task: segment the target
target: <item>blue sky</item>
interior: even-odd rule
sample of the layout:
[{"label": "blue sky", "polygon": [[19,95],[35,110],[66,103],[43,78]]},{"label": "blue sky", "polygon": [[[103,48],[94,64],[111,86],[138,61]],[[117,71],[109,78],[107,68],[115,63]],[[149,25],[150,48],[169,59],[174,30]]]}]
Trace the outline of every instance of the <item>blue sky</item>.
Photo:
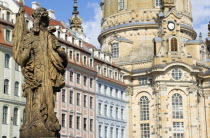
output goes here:
[{"label": "blue sky", "polygon": [[[86,34],[90,39],[90,43],[98,47],[99,47],[99,42],[98,44],[97,38],[100,33],[101,16],[100,5],[99,7],[100,3],[101,0],[78,0],[78,4],[80,13],[80,17],[82,17],[83,21],[83,25],[84,31]],[[194,28],[198,34],[199,33],[202,32],[204,40],[207,36],[208,31],[207,28],[208,23],[210,20],[210,0],[191,0],[192,2],[192,10],[193,14]],[[66,23],[69,23],[68,19],[71,17],[73,8],[73,0],[37,0],[35,1],[39,3],[40,3],[42,7],[46,7],[45,8],[54,10],[56,12],[56,16],[57,20],[61,20]],[[25,0],[25,4],[31,7],[31,3],[36,0],[26,0]]]}]

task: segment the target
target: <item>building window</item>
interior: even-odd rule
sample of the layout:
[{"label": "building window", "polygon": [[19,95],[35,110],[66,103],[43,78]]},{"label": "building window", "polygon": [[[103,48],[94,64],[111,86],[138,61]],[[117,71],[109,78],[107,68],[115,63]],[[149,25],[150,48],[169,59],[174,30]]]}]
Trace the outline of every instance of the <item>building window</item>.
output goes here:
[{"label": "building window", "polygon": [[174,118],[178,119],[183,118],[183,107],[182,96],[181,95],[176,93],[176,95],[175,93],[172,97],[172,110],[173,118]]},{"label": "building window", "polygon": [[90,97],[90,108],[93,109],[93,97]]},{"label": "building window", "polygon": [[81,74],[77,73],[77,84],[80,84],[80,75]]},{"label": "building window", "polygon": [[65,37],[65,41],[69,40],[68,39],[68,35],[66,33]]},{"label": "building window", "polygon": [[110,132],[110,138],[113,138],[113,127],[111,127]]},{"label": "building window", "polygon": [[84,76],[84,86],[87,86],[87,76]]},{"label": "building window", "polygon": [[142,77],[144,78],[139,78],[139,84],[141,85],[145,85],[149,82],[148,81],[147,77]]},{"label": "building window", "polygon": [[75,44],[75,39],[76,38],[72,37],[72,44]]},{"label": "building window", "polygon": [[77,106],[80,106],[80,93],[77,93]]},{"label": "building window", "polygon": [[10,21],[10,14],[11,16],[10,12],[7,12],[7,19],[6,19],[9,23]]},{"label": "building window", "polygon": [[69,102],[71,104],[73,104],[73,91],[70,91],[70,95]]},{"label": "building window", "polygon": [[124,129],[121,129],[121,138],[124,138]]},{"label": "building window", "polygon": [[182,73],[181,69],[177,68],[174,68],[172,71],[172,77],[176,80],[180,80],[182,77]]},{"label": "building window", "polygon": [[74,74],[73,71],[70,71],[70,81],[73,82],[73,78]]},{"label": "building window", "polygon": [[113,117],[113,106],[110,106],[110,117],[114,118]]},{"label": "building window", "polygon": [[101,93],[101,84],[98,83],[98,92]]},{"label": "building window", "polygon": [[118,80],[118,75],[116,71],[115,74],[115,80]]},{"label": "building window", "polygon": [[87,95],[84,95],[84,107],[87,107]]},{"label": "building window", "polygon": [[118,133],[119,129],[120,128],[116,128],[116,138],[118,138],[119,132]]},{"label": "building window", "polygon": [[102,113],[102,109],[101,108],[102,104],[100,102],[98,105],[98,114],[101,115]]},{"label": "building window", "polygon": [[114,58],[118,58],[119,56],[119,47],[118,43],[114,43],[113,45],[112,43],[111,49],[112,57]]},{"label": "building window", "polygon": [[124,0],[120,0],[119,5],[119,10],[124,10],[125,6]]},{"label": "building window", "polygon": [[99,125],[99,138],[102,138],[102,127],[103,126]]},{"label": "building window", "polygon": [[62,102],[65,103],[65,96],[66,90],[64,89],[62,89]]},{"label": "building window", "polygon": [[90,119],[90,131],[93,131],[93,119]]},{"label": "building window", "polygon": [[124,99],[124,93],[125,92],[121,91],[121,99]]},{"label": "building window", "polygon": [[9,68],[10,59],[10,55],[9,54],[5,54],[5,68]]},{"label": "building window", "polygon": [[102,67],[98,66],[98,73],[101,74],[101,68]]},{"label": "building window", "polygon": [[161,0],[155,0],[155,3],[156,7],[160,7],[161,5]]},{"label": "building window", "polygon": [[93,78],[90,78],[90,88],[93,88]]},{"label": "building window", "polygon": [[107,70],[108,69],[104,68],[104,75],[106,78],[107,74]]},{"label": "building window", "polygon": [[17,125],[18,115],[18,108],[14,108],[13,123],[13,125]]},{"label": "building window", "polygon": [[109,127],[105,126],[105,138],[108,138],[108,128]]},{"label": "building window", "polygon": [[87,128],[87,118],[84,118],[84,129],[86,132]]},{"label": "building window", "polygon": [[58,31],[58,38],[60,38],[60,31]]},{"label": "building window", "polygon": [[69,52],[69,58],[72,59],[73,59],[73,51],[71,49]]},{"label": "building window", "polygon": [[77,129],[80,129],[80,116],[77,116]]},{"label": "building window", "polygon": [[109,76],[112,80],[113,77],[112,76],[112,70],[109,70]]},{"label": "building window", "polygon": [[10,80],[6,79],[4,81],[4,94],[9,94],[9,81]]},{"label": "building window", "polygon": [[184,123],[182,122],[173,122],[173,138],[184,138]]},{"label": "building window", "polygon": [[16,81],[15,84],[14,95],[17,96],[18,96],[19,86],[19,82]]},{"label": "building window", "polygon": [[118,90],[117,88],[115,92],[116,92],[115,95],[117,99],[118,96]]},{"label": "building window", "polygon": [[69,115],[69,128],[73,128],[73,115]]},{"label": "building window", "polygon": [[118,107],[116,107],[116,119],[118,119]]},{"label": "building window", "polygon": [[87,57],[85,55],[83,59],[83,64],[86,65],[87,65]]},{"label": "building window", "polygon": [[107,104],[106,106],[105,104],[104,109],[105,116],[108,116],[107,108]]},{"label": "building window", "polygon": [[140,98],[140,119],[143,120],[149,120],[149,101],[147,97],[145,96],[144,96]]},{"label": "building window", "polygon": [[113,96],[113,89],[114,88],[110,87],[110,96]]},{"label": "building window", "polygon": [[15,64],[15,70],[18,71],[19,71],[19,66],[16,62]]},{"label": "building window", "polygon": [[2,121],[4,121],[1,123],[6,124],[8,124],[7,120],[8,121],[7,117],[8,119],[8,108],[9,107],[5,106],[3,108],[3,117]]},{"label": "building window", "polygon": [[92,69],[93,65],[93,59],[90,59],[90,66]]},{"label": "building window", "polygon": [[125,110],[121,109],[121,118],[123,121],[124,117],[124,111]]},{"label": "building window", "polygon": [[65,114],[62,114],[62,127],[65,127]]},{"label": "building window", "polygon": [[76,55],[76,61],[79,62],[80,60],[80,54],[78,52]]},{"label": "building window", "polygon": [[107,91],[107,86],[104,86],[104,94],[108,94]]},{"label": "building window", "polygon": [[29,29],[29,22],[30,21],[26,20],[26,29],[30,30]]},{"label": "building window", "polygon": [[178,42],[176,38],[172,38],[171,41],[171,51],[177,52],[178,50]]},{"label": "building window", "polygon": [[150,138],[150,126],[147,122],[146,124],[142,124],[140,125],[141,133],[141,138]]}]

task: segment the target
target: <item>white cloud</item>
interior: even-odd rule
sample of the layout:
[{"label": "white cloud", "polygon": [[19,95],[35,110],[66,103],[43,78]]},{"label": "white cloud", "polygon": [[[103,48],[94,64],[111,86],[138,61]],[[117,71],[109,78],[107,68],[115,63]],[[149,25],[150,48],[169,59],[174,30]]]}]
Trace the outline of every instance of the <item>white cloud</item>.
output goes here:
[{"label": "white cloud", "polygon": [[98,48],[100,48],[100,45],[98,41],[98,37],[101,31],[101,9],[99,4],[97,3],[88,3],[88,7],[94,9],[94,16],[93,20],[91,20],[83,22],[83,28],[86,35],[86,36],[90,38],[90,43],[97,47]]},{"label": "white cloud", "polygon": [[204,39],[207,37],[208,31],[208,23],[210,20],[210,0],[192,0],[192,7],[193,17],[194,27],[199,37],[199,33],[202,32],[202,35]]}]

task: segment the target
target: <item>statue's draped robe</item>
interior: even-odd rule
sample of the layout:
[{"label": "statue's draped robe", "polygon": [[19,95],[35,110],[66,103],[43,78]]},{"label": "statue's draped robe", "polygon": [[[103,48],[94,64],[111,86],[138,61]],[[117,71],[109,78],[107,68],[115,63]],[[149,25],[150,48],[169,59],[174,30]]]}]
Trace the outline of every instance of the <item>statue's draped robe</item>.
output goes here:
[{"label": "statue's draped robe", "polygon": [[44,123],[45,127],[52,131],[56,131],[60,130],[60,126],[58,121],[54,112],[54,105],[55,107],[54,98],[54,94],[60,90],[65,85],[64,81],[63,76],[65,69],[64,61],[59,54],[63,54],[56,51],[60,46],[55,36],[50,33],[46,30],[41,30],[37,36],[32,33],[27,34],[24,38],[22,42],[22,47],[21,54],[19,60],[19,64],[21,65],[25,79],[25,83],[23,84],[23,88],[24,94],[27,98],[27,102],[26,111],[26,117],[29,121],[24,123],[22,127],[23,130],[29,127],[37,126],[40,122]]}]

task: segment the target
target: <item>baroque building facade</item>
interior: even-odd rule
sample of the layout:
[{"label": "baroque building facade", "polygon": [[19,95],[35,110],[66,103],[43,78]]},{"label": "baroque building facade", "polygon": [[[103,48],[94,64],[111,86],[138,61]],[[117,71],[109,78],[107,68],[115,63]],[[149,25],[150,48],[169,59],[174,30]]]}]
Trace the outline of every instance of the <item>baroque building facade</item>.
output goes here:
[{"label": "baroque building facade", "polygon": [[98,38],[101,45],[102,51],[112,54],[113,60],[124,69],[124,82],[128,85],[127,92],[127,109],[126,113],[127,117],[127,137],[132,138],[190,138],[210,138],[210,92],[209,88],[210,84],[209,75],[209,38],[204,41],[201,36],[196,40],[197,35],[193,28],[191,0],[149,0],[145,1],[135,0],[102,0],[101,4],[102,12],[102,31]]}]

